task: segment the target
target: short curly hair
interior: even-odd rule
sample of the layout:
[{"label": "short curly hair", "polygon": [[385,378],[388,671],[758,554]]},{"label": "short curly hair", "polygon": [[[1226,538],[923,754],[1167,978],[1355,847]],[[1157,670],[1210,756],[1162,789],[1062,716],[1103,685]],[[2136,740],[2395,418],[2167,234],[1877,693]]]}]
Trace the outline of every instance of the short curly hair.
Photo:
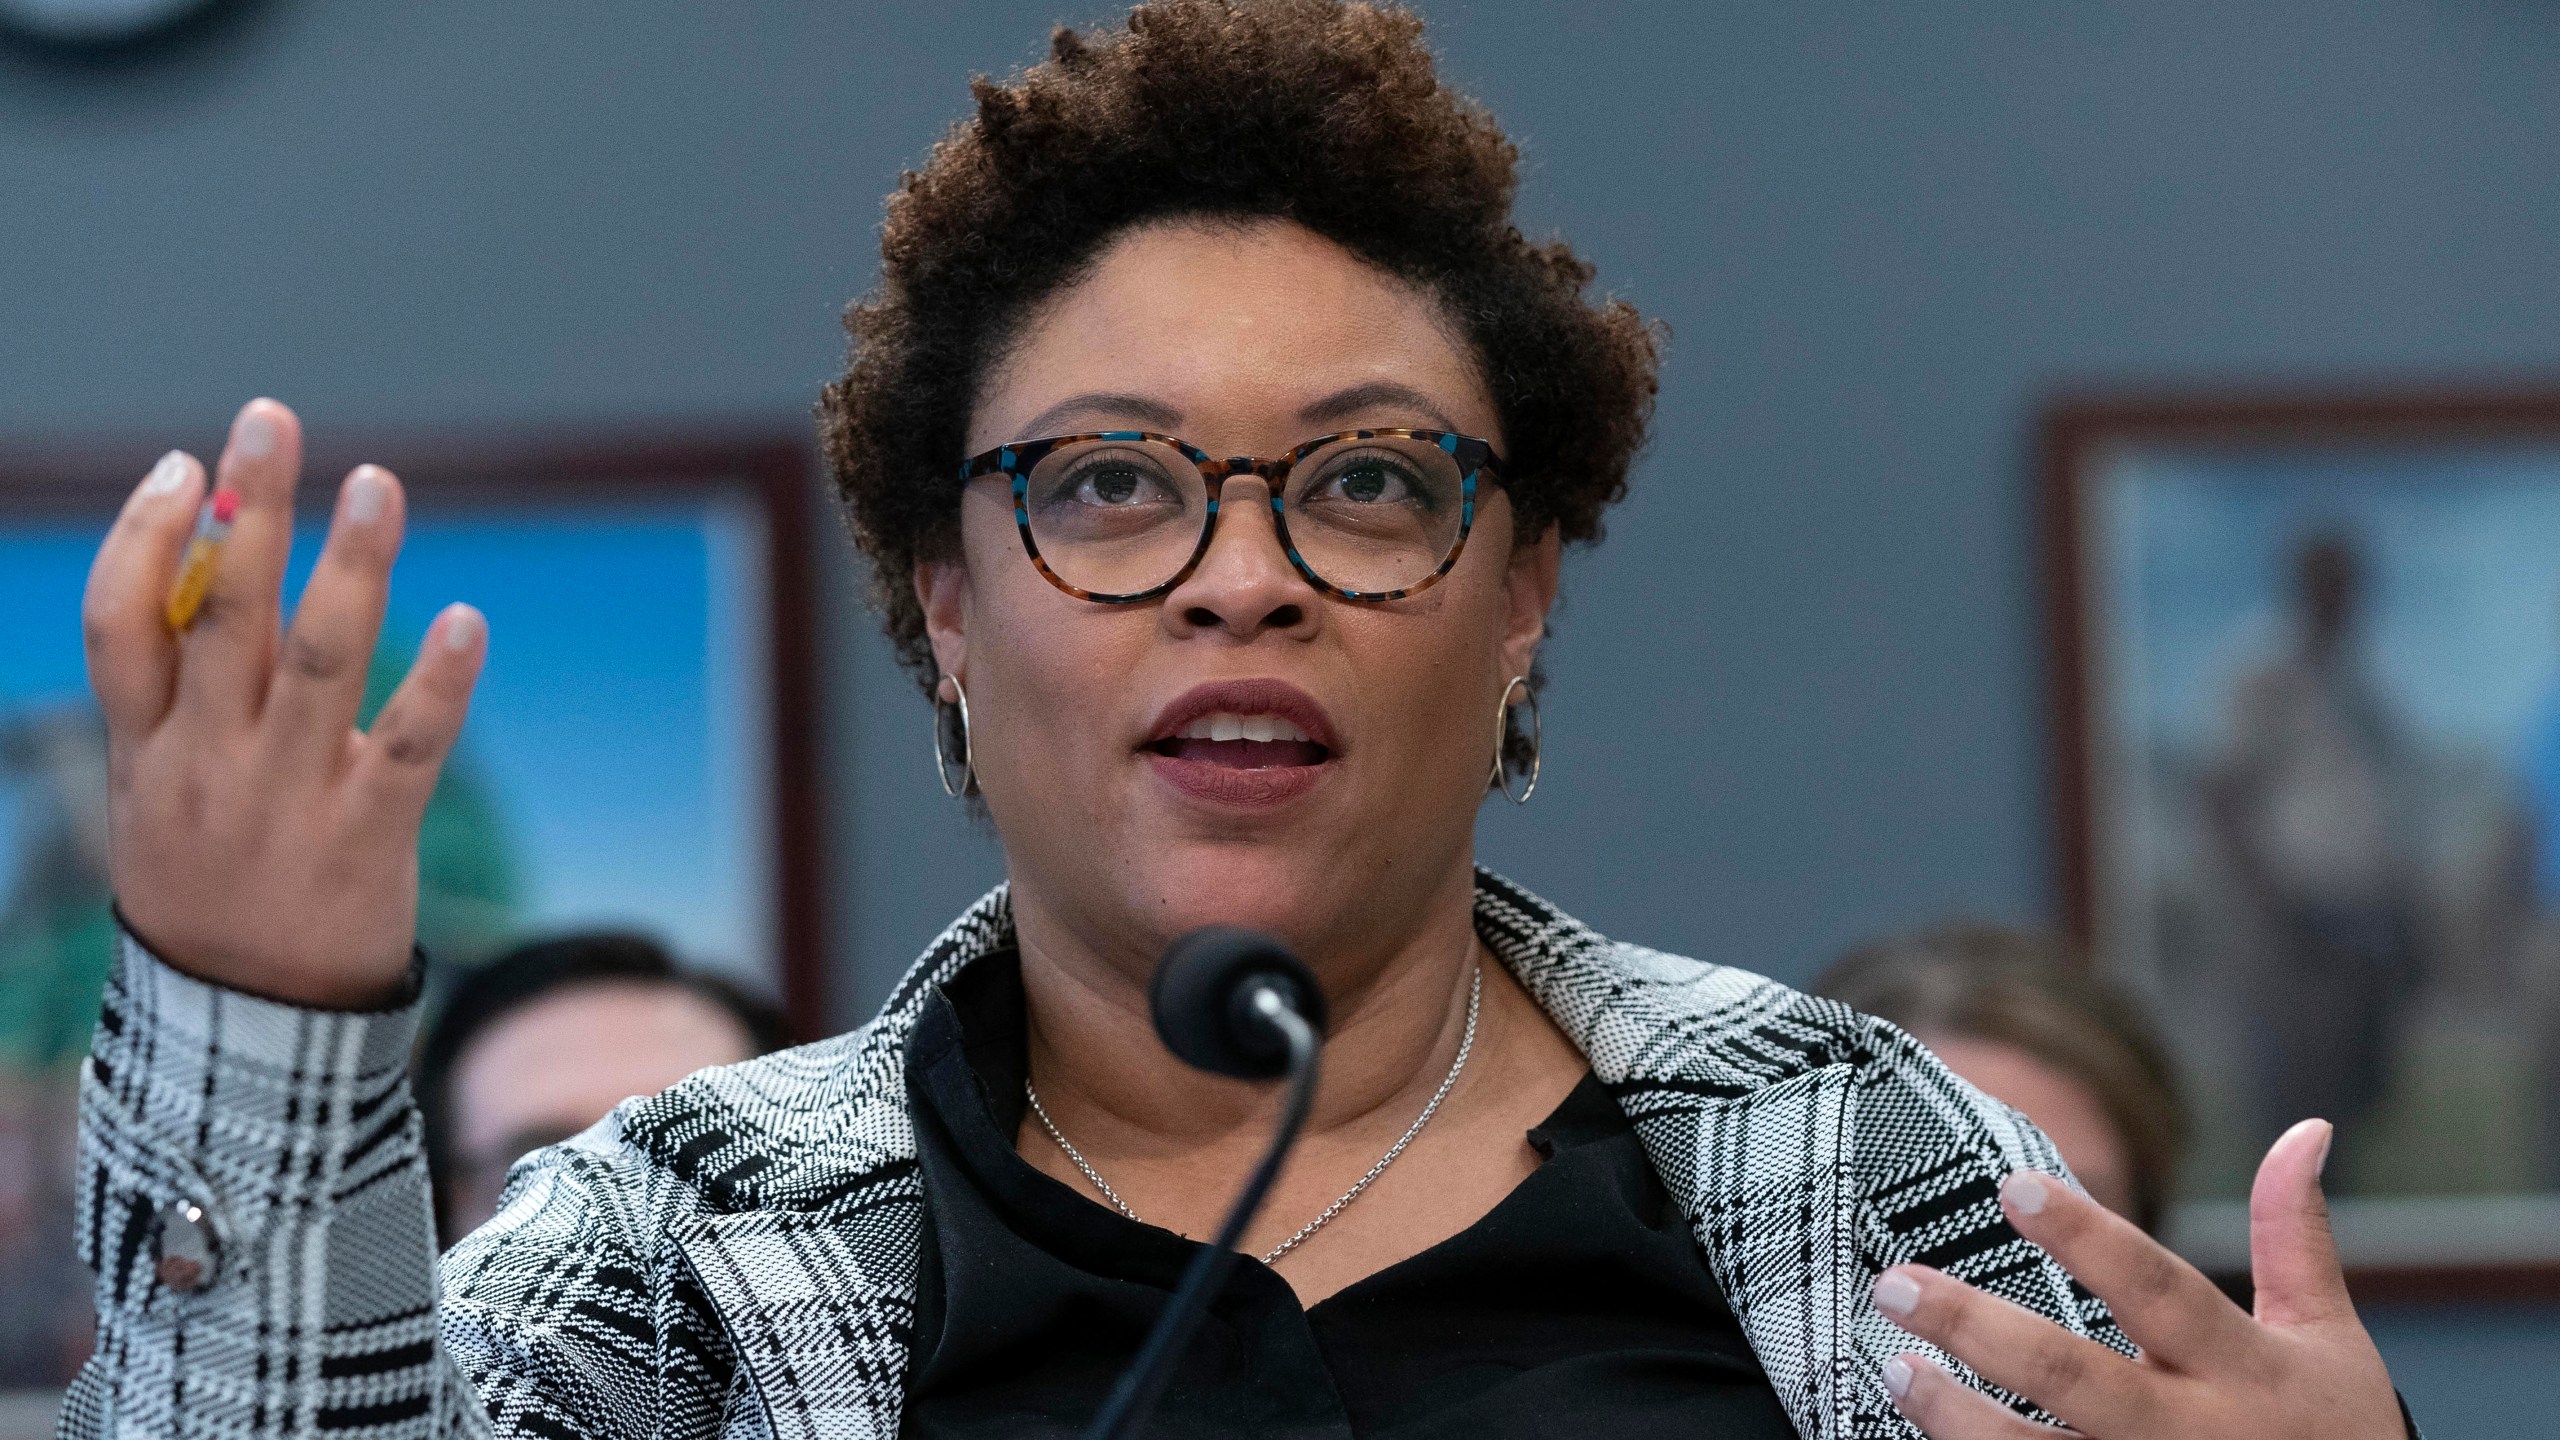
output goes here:
[{"label": "short curly hair", "polygon": [[1555,527],[1568,542],[1598,539],[1602,511],[1621,496],[1652,411],[1659,331],[1621,301],[1584,299],[1594,271],[1561,243],[1530,243],[1511,221],[1518,153],[1483,108],[1440,84],[1417,17],[1401,8],[1333,0],[1152,0],[1133,9],[1125,30],[1090,38],[1059,28],[1047,59],[1006,82],[975,79],[976,116],[957,125],[888,200],[879,285],[850,308],[851,364],[818,406],[825,449],[857,542],[874,565],[873,594],[898,655],[930,692],[938,678],[912,580],[918,562],[954,553],[965,433],[986,370],[1032,307],[1081,276],[1111,239],[1139,223],[1179,218],[1281,218],[1300,224],[1438,299],[1473,347],[1503,426],[1509,491],[1524,543]]}]

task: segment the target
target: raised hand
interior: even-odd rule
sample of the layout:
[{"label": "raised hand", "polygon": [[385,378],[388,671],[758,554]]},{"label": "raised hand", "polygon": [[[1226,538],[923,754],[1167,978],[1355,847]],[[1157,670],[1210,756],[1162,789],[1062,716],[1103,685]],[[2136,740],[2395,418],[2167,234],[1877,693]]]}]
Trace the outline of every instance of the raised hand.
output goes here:
[{"label": "raised hand", "polygon": [[203,610],[184,635],[172,633],[163,610],[207,487],[200,463],[177,451],[163,458],[129,498],[93,564],[83,607],[88,668],[109,728],[111,878],[125,919],[159,957],[201,978],[299,1004],[357,1009],[394,999],[404,980],[417,915],[417,832],[441,765],[459,732],[485,650],[485,622],[470,606],[449,606],[431,625],[417,660],[368,733],[354,729],[403,527],[404,495],[389,471],[362,465],[342,484],[326,544],[287,631],[279,608],[301,457],[300,424],[285,406],[262,398],[239,412],[214,480],[240,500]]},{"label": "raised hand", "polygon": [[[2406,1430],[2383,1362],[2354,1312],[2336,1256],[2318,1176],[2332,1135],[2327,1121],[2298,1123],[2271,1147],[2256,1176],[2250,1203],[2255,1315],[2244,1313],[2199,1272],[2128,1222],[2052,1178],[2021,1170],[2003,1182],[2000,1201],[2012,1224],[2106,1301],[2144,1356],[2135,1361],[1925,1266],[1897,1266],[1879,1278],[1874,1293],[1878,1307],[1908,1331],[1936,1343],[1993,1382],[2028,1397],[2084,1434],[2102,1440],[2402,1440]],[[2058,1433],[2022,1419],[1914,1353],[1886,1362],[1886,1380],[1900,1410],[1935,1440],[2024,1440]]]}]

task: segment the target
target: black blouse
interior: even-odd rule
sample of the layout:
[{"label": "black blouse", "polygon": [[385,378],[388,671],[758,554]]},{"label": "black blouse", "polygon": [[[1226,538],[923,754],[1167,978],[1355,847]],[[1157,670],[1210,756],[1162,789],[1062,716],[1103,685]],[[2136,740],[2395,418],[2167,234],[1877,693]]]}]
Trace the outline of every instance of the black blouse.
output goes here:
[{"label": "black blouse", "polygon": [[[1585,1432],[1778,1440],[1796,1434],[1622,1111],[1594,1077],[1588,1077],[1528,1138],[1545,1162],[1487,1215],[1462,1232],[1304,1309],[1275,1271],[1240,1255],[1145,1430],[1151,1437],[1264,1435],[1479,1440]],[[1133,1220],[1044,1174],[1016,1154],[1028,1036],[1017,956],[988,955],[934,997],[910,1043],[906,1065],[928,1216],[921,1247],[919,1311],[902,1434],[912,1437],[1074,1436],[1091,1419],[1197,1248],[1196,1243]]]}]

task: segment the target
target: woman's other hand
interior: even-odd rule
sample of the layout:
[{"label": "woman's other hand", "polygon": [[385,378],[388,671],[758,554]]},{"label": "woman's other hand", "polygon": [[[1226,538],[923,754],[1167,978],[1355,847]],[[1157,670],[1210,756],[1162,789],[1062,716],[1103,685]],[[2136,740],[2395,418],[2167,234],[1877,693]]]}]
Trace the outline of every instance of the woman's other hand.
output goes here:
[{"label": "woman's other hand", "polygon": [[214,480],[240,497],[209,593],[191,629],[173,634],[163,612],[207,486],[200,462],[174,451],[130,495],[92,567],[82,613],[88,668],[109,729],[111,877],[125,919],[161,958],[201,978],[295,1003],[348,1009],[380,1005],[398,996],[411,952],[417,908],[417,832],[441,765],[460,730],[486,645],[479,612],[457,604],[436,617],[414,666],[367,733],[355,727],[404,521],[400,483],[380,467],[360,466],[342,484],[324,548],[287,630],[279,612],[302,449],[298,420],[283,404],[261,398],[239,412]]},{"label": "woman's other hand", "polygon": [[[2332,1131],[2326,1121],[2304,1121],[2272,1145],[2256,1176],[2250,1204],[2255,1315],[2244,1313],[2199,1272],[2130,1223],[2046,1176],[2020,1171],[2001,1186],[2001,1203],[2013,1225],[2107,1302],[2144,1357],[2135,1361],[1929,1268],[1907,1265],[1887,1271],[1874,1287],[1878,1308],[1908,1331],[1936,1343],[1993,1382],[2030,1398],[2080,1432],[2102,1440],[2310,1440],[2401,1440],[2406,1430],[2385,1365],[2354,1311],[2337,1259],[2319,1179]],[[1889,1360],[1885,1377],[1901,1410],[1935,1440],[1987,1440],[2055,1435],[1959,1383],[1921,1355]]]}]

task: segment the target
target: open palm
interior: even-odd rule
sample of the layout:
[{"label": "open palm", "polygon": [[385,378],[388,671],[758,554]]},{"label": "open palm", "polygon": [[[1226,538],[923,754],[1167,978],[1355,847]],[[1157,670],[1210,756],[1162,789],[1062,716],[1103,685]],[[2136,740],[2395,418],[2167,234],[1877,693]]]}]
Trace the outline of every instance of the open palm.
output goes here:
[{"label": "open palm", "polygon": [[163,959],[203,978],[296,1003],[347,1008],[379,1004],[397,995],[408,967],[417,912],[417,831],[440,768],[459,733],[485,651],[485,623],[469,606],[451,606],[433,622],[415,665],[366,732],[355,728],[405,517],[400,482],[377,466],[359,466],[341,486],[327,540],[288,629],[280,604],[301,458],[300,423],[284,405],[257,399],[237,416],[214,480],[239,498],[230,536],[200,615],[183,635],[170,630],[163,608],[206,490],[202,465],[179,451],[165,456],[129,498],[93,564],[83,608],[85,653],[109,733],[110,872],[124,919]]}]

